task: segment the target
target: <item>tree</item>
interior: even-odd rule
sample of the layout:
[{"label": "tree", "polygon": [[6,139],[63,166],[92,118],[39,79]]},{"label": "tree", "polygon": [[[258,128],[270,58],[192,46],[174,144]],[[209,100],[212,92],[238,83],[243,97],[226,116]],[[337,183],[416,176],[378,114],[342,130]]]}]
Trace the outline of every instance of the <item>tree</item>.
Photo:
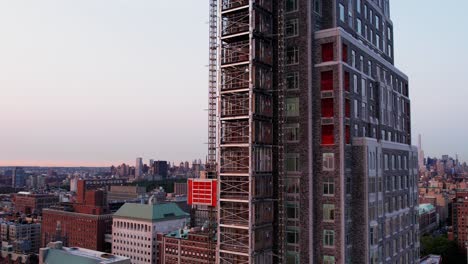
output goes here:
[{"label": "tree", "polygon": [[439,236],[435,237],[429,236],[423,236],[421,239],[421,256],[426,256],[431,254],[436,255],[442,255],[443,263],[458,264],[456,263],[465,264],[466,262],[465,257],[461,254],[457,246],[456,242],[448,240],[447,236]]}]

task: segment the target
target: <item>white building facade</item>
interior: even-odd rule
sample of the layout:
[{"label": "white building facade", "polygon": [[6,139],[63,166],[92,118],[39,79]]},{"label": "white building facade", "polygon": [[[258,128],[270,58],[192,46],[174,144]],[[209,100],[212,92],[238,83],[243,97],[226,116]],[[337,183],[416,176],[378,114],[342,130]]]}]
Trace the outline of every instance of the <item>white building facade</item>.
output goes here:
[{"label": "white building facade", "polygon": [[157,250],[157,233],[167,234],[172,231],[182,228],[190,222],[189,215],[180,209],[177,205],[172,203],[162,204],[133,204],[127,203],[114,214],[112,232],[112,252],[113,254],[130,258],[132,264],[153,264],[158,263]]}]

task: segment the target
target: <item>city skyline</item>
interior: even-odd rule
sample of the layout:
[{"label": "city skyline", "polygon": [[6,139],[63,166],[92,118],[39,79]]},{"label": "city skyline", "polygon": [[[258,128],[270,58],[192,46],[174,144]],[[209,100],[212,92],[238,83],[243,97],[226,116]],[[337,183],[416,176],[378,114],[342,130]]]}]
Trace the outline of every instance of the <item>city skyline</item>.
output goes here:
[{"label": "city skyline", "polygon": [[[150,2],[131,3],[124,1],[77,1],[51,1],[25,4],[21,1],[0,4],[0,20],[4,26],[0,30],[5,39],[0,45],[0,89],[2,96],[0,122],[2,123],[0,165],[106,166],[123,162],[132,164],[135,157],[160,157],[170,160],[191,160],[196,157],[204,158],[206,154],[206,131],[207,57],[208,35],[207,29],[208,11],[206,7],[195,2]],[[417,134],[423,134],[423,146],[426,156],[458,155],[462,161],[468,159],[468,147],[463,143],[463,133],[466,129],[457,118],[468,113],[462,102],[468,92],[459,87],[468,77],[463,74],[462,63],[468,56],[460,52],[463,41],[453,42],[449,49],[443,40],[452,38],[464,28],[456,19],[464,18],[461,12],[468,3],[460,3],[458,10],[449,10],[449,4],[440,6],[434,1],[427,1],[422,6],[419,1],[411,2],[396,0],[391,3],[391,14],[395,24],[395,61],[397,66],[410,76],[413,122],[413,146],[417,143]],[[435,10],[452,22],[450,30],[431,18]],[[175,11],[182,14],[170,31],[164,26]],[[422,8],[415,20],[415,7]],[[443,36],[433,40],[433,31]],[[417,30],[424,27],[435,30]],[[191,39],[189,45],[182,39]],[[165,39],[181,41],[160,41]]]}]

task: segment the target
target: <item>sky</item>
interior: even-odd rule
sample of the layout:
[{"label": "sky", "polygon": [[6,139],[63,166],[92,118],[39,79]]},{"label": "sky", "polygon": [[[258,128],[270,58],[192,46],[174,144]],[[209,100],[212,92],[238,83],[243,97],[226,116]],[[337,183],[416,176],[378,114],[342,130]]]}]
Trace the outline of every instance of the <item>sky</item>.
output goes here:
[{"label": "sky", "polygon": [[[204,158],[206,154],[207,115],[208,11],[208,1],[194,0],[172,1],[148,0],[18,0],[12,1],[0,0],[0,165],[87,166],[104,166],[126,162],[134,163],[135,158],[139,157],[177,161]],[[443,5],[434,0],[391,0],[391,9],[395,30],[395,51],[396,65],[409,76],[412,105],[412,126],[415,144],[418,133],[423,134],[423,147],[427,155],[459,154],[461,159],[468,160],[468,141],[464,140],[468,125],[463,118],[467,116],[468,74],[466,64],[468,53],[464,46],[468,41],[466,32],[468,1],[446,0]]]}]

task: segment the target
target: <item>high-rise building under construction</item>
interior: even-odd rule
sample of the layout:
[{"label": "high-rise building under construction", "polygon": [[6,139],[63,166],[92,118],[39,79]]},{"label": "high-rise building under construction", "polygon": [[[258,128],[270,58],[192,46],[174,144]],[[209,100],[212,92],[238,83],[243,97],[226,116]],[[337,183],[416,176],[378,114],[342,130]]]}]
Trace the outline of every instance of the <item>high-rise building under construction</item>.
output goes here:
[{"label": "high-rise building under construction", "polygon": [[210,87],[208,168],[218,180],[217,229],[217,263],[417,263],[419,256],[417,173],[418,169],[417,149],[411,146],[411,128],[408,77],[394,66],[393,24],[390,19],[389,0],[210,0]]}]

